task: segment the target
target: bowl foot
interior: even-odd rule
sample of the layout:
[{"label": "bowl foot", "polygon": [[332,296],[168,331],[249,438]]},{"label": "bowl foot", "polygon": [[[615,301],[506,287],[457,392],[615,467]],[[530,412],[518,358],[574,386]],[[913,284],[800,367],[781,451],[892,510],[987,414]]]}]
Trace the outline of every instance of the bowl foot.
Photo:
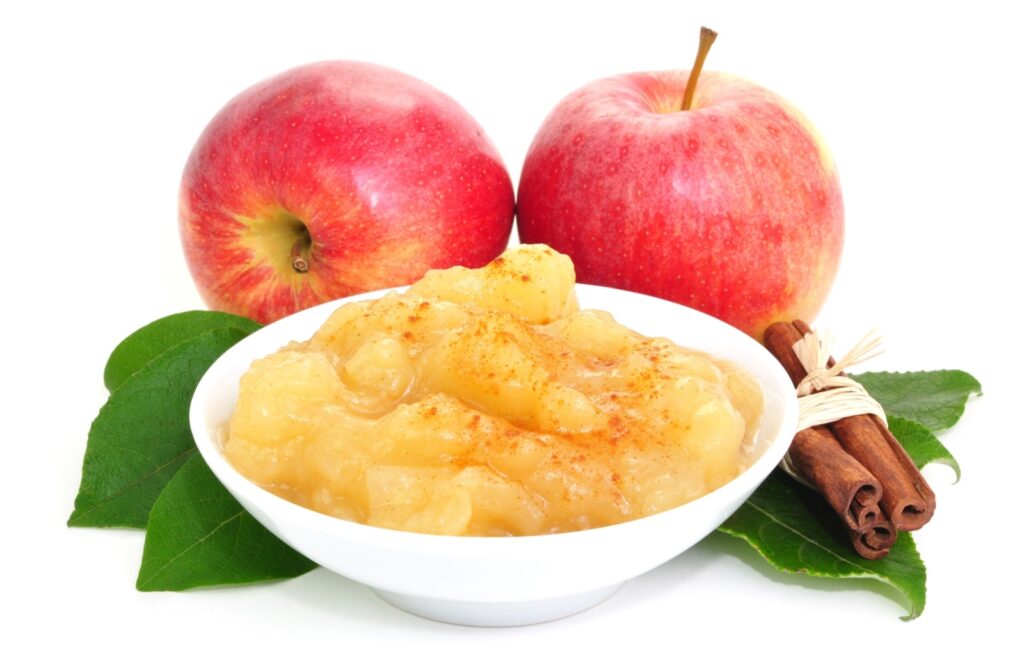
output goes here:
[{"label": "bowl foot", "polygon": [[459,625],[494,627],[519,626],[547,622],[575,614],[597,605],[610,597],[622,587],[624,582],[592,591],[550,599],[512,602],[474,602],[434,599],[373,589],[383,600],[406,612],[432,620]]}]

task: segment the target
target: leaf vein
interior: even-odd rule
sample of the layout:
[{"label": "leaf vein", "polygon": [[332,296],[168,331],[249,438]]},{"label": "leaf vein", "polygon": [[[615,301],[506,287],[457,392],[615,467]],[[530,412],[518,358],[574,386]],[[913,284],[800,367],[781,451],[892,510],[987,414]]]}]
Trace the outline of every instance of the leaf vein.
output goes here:
[{"label": "leaf vein", "polygon": [[798,530],[787,524],[771,513],[748,499],[747,504],[767,517],[782,527],[803,539],[808,543],[823,550],[834,557],[841,562],[845,563],[867,573],[872,574],[871,570],[847,559],[825,546],[812,539]]},{"label": "leaf vein", "polygon": [[140,587],[147,585],[162,572],[184,555],[203,543],[215,534],[220,529],[235,519],[242,516],[243,511],[239,511],[224,520],[206,534],[199,538],[167,561],[154,570],[154,571],[147,580],[140,582]]},{"label": "leaf vein", "polygon": [[98,507],[123,494],[130,489],[143,483],[152,478],[171,465],[183,457],[197,451],[194,447],[176,455],[170,460],[132,482],[124,485],[125,486],[97,501],[87,508],[80,511],[76,510],[71,519],[79,518],[86,515]]}]

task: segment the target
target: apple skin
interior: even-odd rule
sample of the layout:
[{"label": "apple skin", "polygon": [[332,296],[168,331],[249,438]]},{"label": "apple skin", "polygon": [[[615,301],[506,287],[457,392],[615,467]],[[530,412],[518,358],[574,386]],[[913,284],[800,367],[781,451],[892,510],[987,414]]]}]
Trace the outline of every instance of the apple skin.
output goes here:
[{"label": "apple skin", "polygon": [[[202,297],[211,308],[244,315],[264,324],[331,299],[381,288],[409,284],[430,269],[456,265],[481,266],[497,256],[507,245],[514,213],[514,191],[498,152],[472,117],[450,97],[417,79],[389,68],[360,62],[334,61],[300,66],[257,84],[232,99],[210,122],[195,145],[184,170],[179,197],[180,234],[188,265]],[[302,257],[306,270],[296,270],[295,258]]]},{"label": "apple skin", "polygon": [[520,181],[517,205],[518,232],[523,243],[546,243],[574,260],[579,281],[631,290],[672,300],[718,317],[759,339],[772,322],[799,318],[811,321],[822,305],[834,279],[842,250],[844,223],[842,200],[837,174],[829,152],[808,121],[781,97],[739,78],[715,72],[702,72],[690,111],[681,111],[689,71],[627,74],[595,81],[564,98],[543,123],[527,154]]}]

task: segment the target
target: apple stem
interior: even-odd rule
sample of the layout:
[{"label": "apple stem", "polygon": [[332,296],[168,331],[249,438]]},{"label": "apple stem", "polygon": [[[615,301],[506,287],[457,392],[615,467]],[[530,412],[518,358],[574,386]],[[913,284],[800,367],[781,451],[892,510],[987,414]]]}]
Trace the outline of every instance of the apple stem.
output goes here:
[{"label": "apple stem", "polygon": [[306,259],[304,254],[305,250],[302,241],[296,243],[291,252],[292,258],[293,256],[292,265],[293,269],[298,273],[306,273],[309,269],[309,261]]},{"label": "apple stem", "polygon": [[698,50],[693,66],[690,72],[682,105],[682,111],[690,110],[695,92],[697,83],[699,77],[708,53],[717,36],[716,32],[706,27],[701,27],[700,38]]}]

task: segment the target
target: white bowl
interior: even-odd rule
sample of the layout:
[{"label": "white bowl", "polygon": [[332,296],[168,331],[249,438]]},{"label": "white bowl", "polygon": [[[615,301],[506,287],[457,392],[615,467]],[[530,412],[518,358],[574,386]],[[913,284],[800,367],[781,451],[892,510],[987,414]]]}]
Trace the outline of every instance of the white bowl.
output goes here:
[{"label": "white bowl", "polygon": [[417,615],[458,624],[498,626],[538,623],[573,614],[603,601],[628,580],[666,562],[702,539],[735,511],[780,461],[794,436],[797,411],[792,385],[782,367],[760,344],[734,328],[704,314],[664,300],[615,289],[577,285],[581,306],[609,310],[621,324],[650,336],[665,336],[682,346],[696,348],[741,364],[761,381],[765,396],[765,410],[757,448],[762,456],[735,480],[688,504],[645,518],[592,530],[526,537],[451,537],[389,530],[337,519],[297,505],[271,494],[240,475],[221,453],[220,438],[236,403],[239,379],[254,360],[275,351],[292,340],[307,340],[336,308],[344,302],[381,297],[386,290],[351,297],[302,311],[272,324],[239,342],[214,363],[199,383],[191,404],[190,423],[198,448],[215,475],[255,518],[293,548],[326,568],[368,585],[393,605]]}]

